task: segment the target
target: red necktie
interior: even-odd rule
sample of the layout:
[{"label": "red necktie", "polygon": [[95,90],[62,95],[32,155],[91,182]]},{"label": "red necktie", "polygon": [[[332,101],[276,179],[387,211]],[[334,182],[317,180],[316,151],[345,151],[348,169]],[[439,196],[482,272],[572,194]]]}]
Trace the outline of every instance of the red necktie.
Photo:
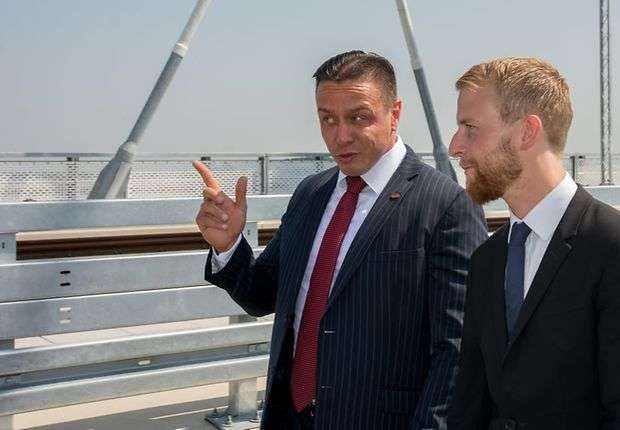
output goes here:
[{"label": "red necktie", "polygon": [[346,176],[347,190],[340,200],[323,237],[316,261],[312,272],[297,339],[296,350],[292,368],[291,380],[292,398],[295,409],[300,412],[315,398],[316,384],[316,366],[319,325],[325,310],[336,264],[342,243],[357,205],[359,194],[366,185],[360,176]]}]

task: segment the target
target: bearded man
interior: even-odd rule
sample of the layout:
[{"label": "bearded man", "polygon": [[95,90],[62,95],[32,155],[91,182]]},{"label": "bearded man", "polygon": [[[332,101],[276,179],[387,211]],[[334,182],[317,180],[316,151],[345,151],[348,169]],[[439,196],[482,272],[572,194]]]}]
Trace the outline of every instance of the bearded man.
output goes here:
[{"label": "bearded man", "polygon": [[572,116],[568,86],[562,76],[548,63],[532,58],[504,58],[474,66],[457,81],[456,87],[459,92],[457,115],[458,129],[451,142],[450,154],[459,158],[466,175],[468,194],[480,205],[502,197],[511,209],[510,221],[474,252],[471,261],[468,281],[460,367],[448,420],[449,429],[546,429],[620,429],[620,212],[595,199],[573,181],[564,169],[562,157]]}]

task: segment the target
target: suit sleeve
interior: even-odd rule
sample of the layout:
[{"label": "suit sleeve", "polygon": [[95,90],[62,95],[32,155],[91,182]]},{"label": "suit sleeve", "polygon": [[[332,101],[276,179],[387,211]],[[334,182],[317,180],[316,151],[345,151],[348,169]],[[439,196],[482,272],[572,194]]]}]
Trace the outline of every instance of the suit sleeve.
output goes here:
[{"label": "suit sleeve", "polygon": [[620,430],[620,301],[620,240],[616,240],[599,285],[597,302],[598,314],[598,367],[599,373],[600,395],[603,414],[603,421],[601,425],[601,430]]},{"label": "suit sleeve", "polygon": [[480,294],[476,289],[475,277],[476,273],[474,256],[468,277],[463,336],[458,372],[448,416],[448,429],[453,430],[475,430],[487,428],[491,412],[491,401],[478,334],[478,327],[476,319],[476,294]]},{"label": "suit sleeve", "polygon": [[281,220],[281,226],[258,258],[254,258],[253,251],[247,241],[243,237],[227,264],[217,272],[213,274],[212,266],[213,250],[209,253],[205,267],[205,280],[227,291],[233,300],[238,304],[250,315],[257,317],[263,316],[274,312],[278,288],[280,244],[282,230],[285,226],[287,215],[296,202],[304,181],[300,184],[291,198],[286,211]]},{"label": "suit sleeve", "polygon": [[461,339],[466,278],[471,254],[487,237],[487,229],[482,210],[471,201],[464,191],[460,190],[439,221],[433,233],[427,250],[426,287],[428,294],[428,312],[430,335],[430,366],[411,426],[412,430],[446,428],[446,416],[457,365]]},{"label": "suit sleeve", "polygon": [[257,317],[263,316],[274,312],[277,290],[277,280],[279,241],[278,232],[255,261],[252,249],[247,241],[243,238],[226,266],[216,273],[212,272],[212,250],[210,251],[205,268],[205,280],[227,291],[233,300],[237,303],[250,315]]}]

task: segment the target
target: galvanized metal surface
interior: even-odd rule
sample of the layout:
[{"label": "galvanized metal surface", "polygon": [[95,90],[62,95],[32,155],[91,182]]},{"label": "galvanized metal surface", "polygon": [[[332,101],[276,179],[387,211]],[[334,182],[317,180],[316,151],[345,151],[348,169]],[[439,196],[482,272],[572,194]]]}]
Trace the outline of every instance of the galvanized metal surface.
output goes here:
[{"label": "galvanized metal surface", "polygon": [[245,313],[222,289],[212,286],[197,286],[140,292],[118,293],[88,296],[0,303],[0,339],[12,339],[16,338],[129,326],[235,315]]},{"label": "galvanized metal surface", "polygon": [[229,386],[229,401],[227,413],[233,416],[243,416],[252,415],[255,413],[257,405],[257,382],[255,378],[247,379],[232,381]]},{"label": "galvanized metal surface", "polygon": [[[271,322],[239,324],[232,326],[164,334],[135,336],[105,341],[12,350],[15,338],[235,315],[245,314],[222,289],[204,284],[202,271],[206,252],[188,252],[117,257],[66,259],[23,263],[14,261],[15,248],[6,245],[15,239],[15,232],[62,228],[127,226],[136,223],[151,225],[184,224],[192,221],[201,199],[180,199],[176,201],[98,201],[46,203],[0,204],[0,218],[7,220],[0,229],[7,230],[0,238],[7,251],[0,258],[5,264],[0,264],[0,277],[6,287],[0,295],[0,416],[44,408],[220,382],[232,381],[230,399],[231,411],[254,416],[256,412],[256,377],[266,375]],[[251,198],[245,232],[251,244],[257,245],[257,223],[251,219],[279,218],[287,205],[288,195],[267,198]],[[3,416],[0,424],[12,427],[12,417]],[[248,321],[248,316],[234,318],[239,321]]]},{"label": "galvanized metal surface", "polygon": [[611,69],[610,46],[611,42],[610,35],[610,24],[609,20],[610,14],[610,0],[599,0],[599,7],[600,45],[600,114],[601,180],[602,185],[614,184],[611,147],[611,134],[612,130],[611,119]]},{"label": "galvanized metal surface", "polygon": [[15,429],[14,424],[14,420],[13,416],[0,416],[0,430],[13,430]]},{"label": "galvanized metal surface", "polygon": [[205,285],[204,276],[201,269],[205,264],[207,252],[180,252],[178,253],[167,253],[89,258],[48,260],[5,265],[0,265],[0,277],[2,284],[0,291],[0,302],[78,296],[83,295],[152,290],[164,288]]},{"label": "galvanized metal surface", "polygon": [[[0,265],[0,279],[2,283],[0,290],[0,302],[105,294],[117,292],[144,291],[166,288],[206,285],[202,271],[208,254],[204,251],[191,252],[158,253],[134,255],[110,256],[87,258],[65,258],[37,261],[27,261],[14,264]],[[262,249],[256,248],[254,252],[257,257]]]},{"label": "galvanized metal surface", "polygon": [[421,60],[418,51],[413,34],[413,27],[406,0],[396,0],[396,4],[410,57],[410,60],[421,99],[433,145],[433,155],[437,169],[450,177],[457,182],[456,172],[450,162],[447,150],[443,143],[429,90]]},{"label": "galvanized metal surface", "polygon": [[0,416],[40,409],[135,395],[180,388],[218,383],[234,380],[260,377],[266,375],[268,355],[259,356],[226,360],[210,363],[200,363],[166,369],[160,369],[116,375],[109,375],[81,380],[61,382],[47,385],[14,389],[0,392]]},{"label": "galvanized metal surface", "polygon": [[[52,230],[82,228],[117,227],[136,225],[150,225],[183,224],[193,223],[202,200],[193,198],[182,198],[178,199],[122,200],[104,200],[57,202],[0,203],[0,233],[9,233],[40,230]],[[247,218],[249,222],[272,219],[279,219],[284,212],[290,196],[285,195],[248,197],[248,209]]]},{"label": "galvanized metal surface", "polygon": [[[0,264],[7,264],[12,263],[16,261],[16,237],[15,233],[0,233]],[[0,281],[2,278],[0,275]]]},{"label": "galvanized metal surface", "polygon": [[85,365],[99,363],[149,357],[210,349],[224,348],[269,342],[273,323],[269,321],[258,322],[176,332],[141,335],[98,341],[15,349],[0,350],[0,376]]},{"label": "galvanized metal surface", "polygon": [[220,361],[226,359],[232,359],[250,357],[268,353],[268,344],[253,344],[254,352],[249,354],[247,345],[176,353],[165,355],[156,355],[124,360],[113,361],[55,369],[37,371],[6,377],[0,383],[0,390],[7,390],[44,385],[72,380],[81,380],[104,375],[119,374],[125,374],[139,371],[152,370],[161,370],[185,365]]}]

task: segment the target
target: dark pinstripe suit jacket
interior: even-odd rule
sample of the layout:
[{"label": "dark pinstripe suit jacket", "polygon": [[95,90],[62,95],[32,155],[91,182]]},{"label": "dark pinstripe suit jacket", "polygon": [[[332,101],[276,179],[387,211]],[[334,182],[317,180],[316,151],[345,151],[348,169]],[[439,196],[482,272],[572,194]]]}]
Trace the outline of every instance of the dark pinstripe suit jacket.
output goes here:
[{"label": "dark pinstripe suit jacket", "polygon": [[[445,424],[445,415],[459,350],[467,269],[471,253],[487,236],[483,213],[451,179],[421,162],[407,146],[407,154],[370,211],[349,249],[332,290],[320,329],[317,373],[316,414],[316,429],[406,429],[439,428]],[[336,183],[338,169],[333,168],[303,180],[293,195],[278,232],[260,256],[254,261],[250,246],[243,240],[224,269],[215,274],[211,274],[211,255],[206,263],[206,280],[225,289],[251,315],[260,316],[275,312],[266,400],[262,429],[287,429],[290,408],[289,375],[292,352],[292,326],[297,295],[317,228]],[[396,201],[388,197],[398,191],[402,197]]]}]

